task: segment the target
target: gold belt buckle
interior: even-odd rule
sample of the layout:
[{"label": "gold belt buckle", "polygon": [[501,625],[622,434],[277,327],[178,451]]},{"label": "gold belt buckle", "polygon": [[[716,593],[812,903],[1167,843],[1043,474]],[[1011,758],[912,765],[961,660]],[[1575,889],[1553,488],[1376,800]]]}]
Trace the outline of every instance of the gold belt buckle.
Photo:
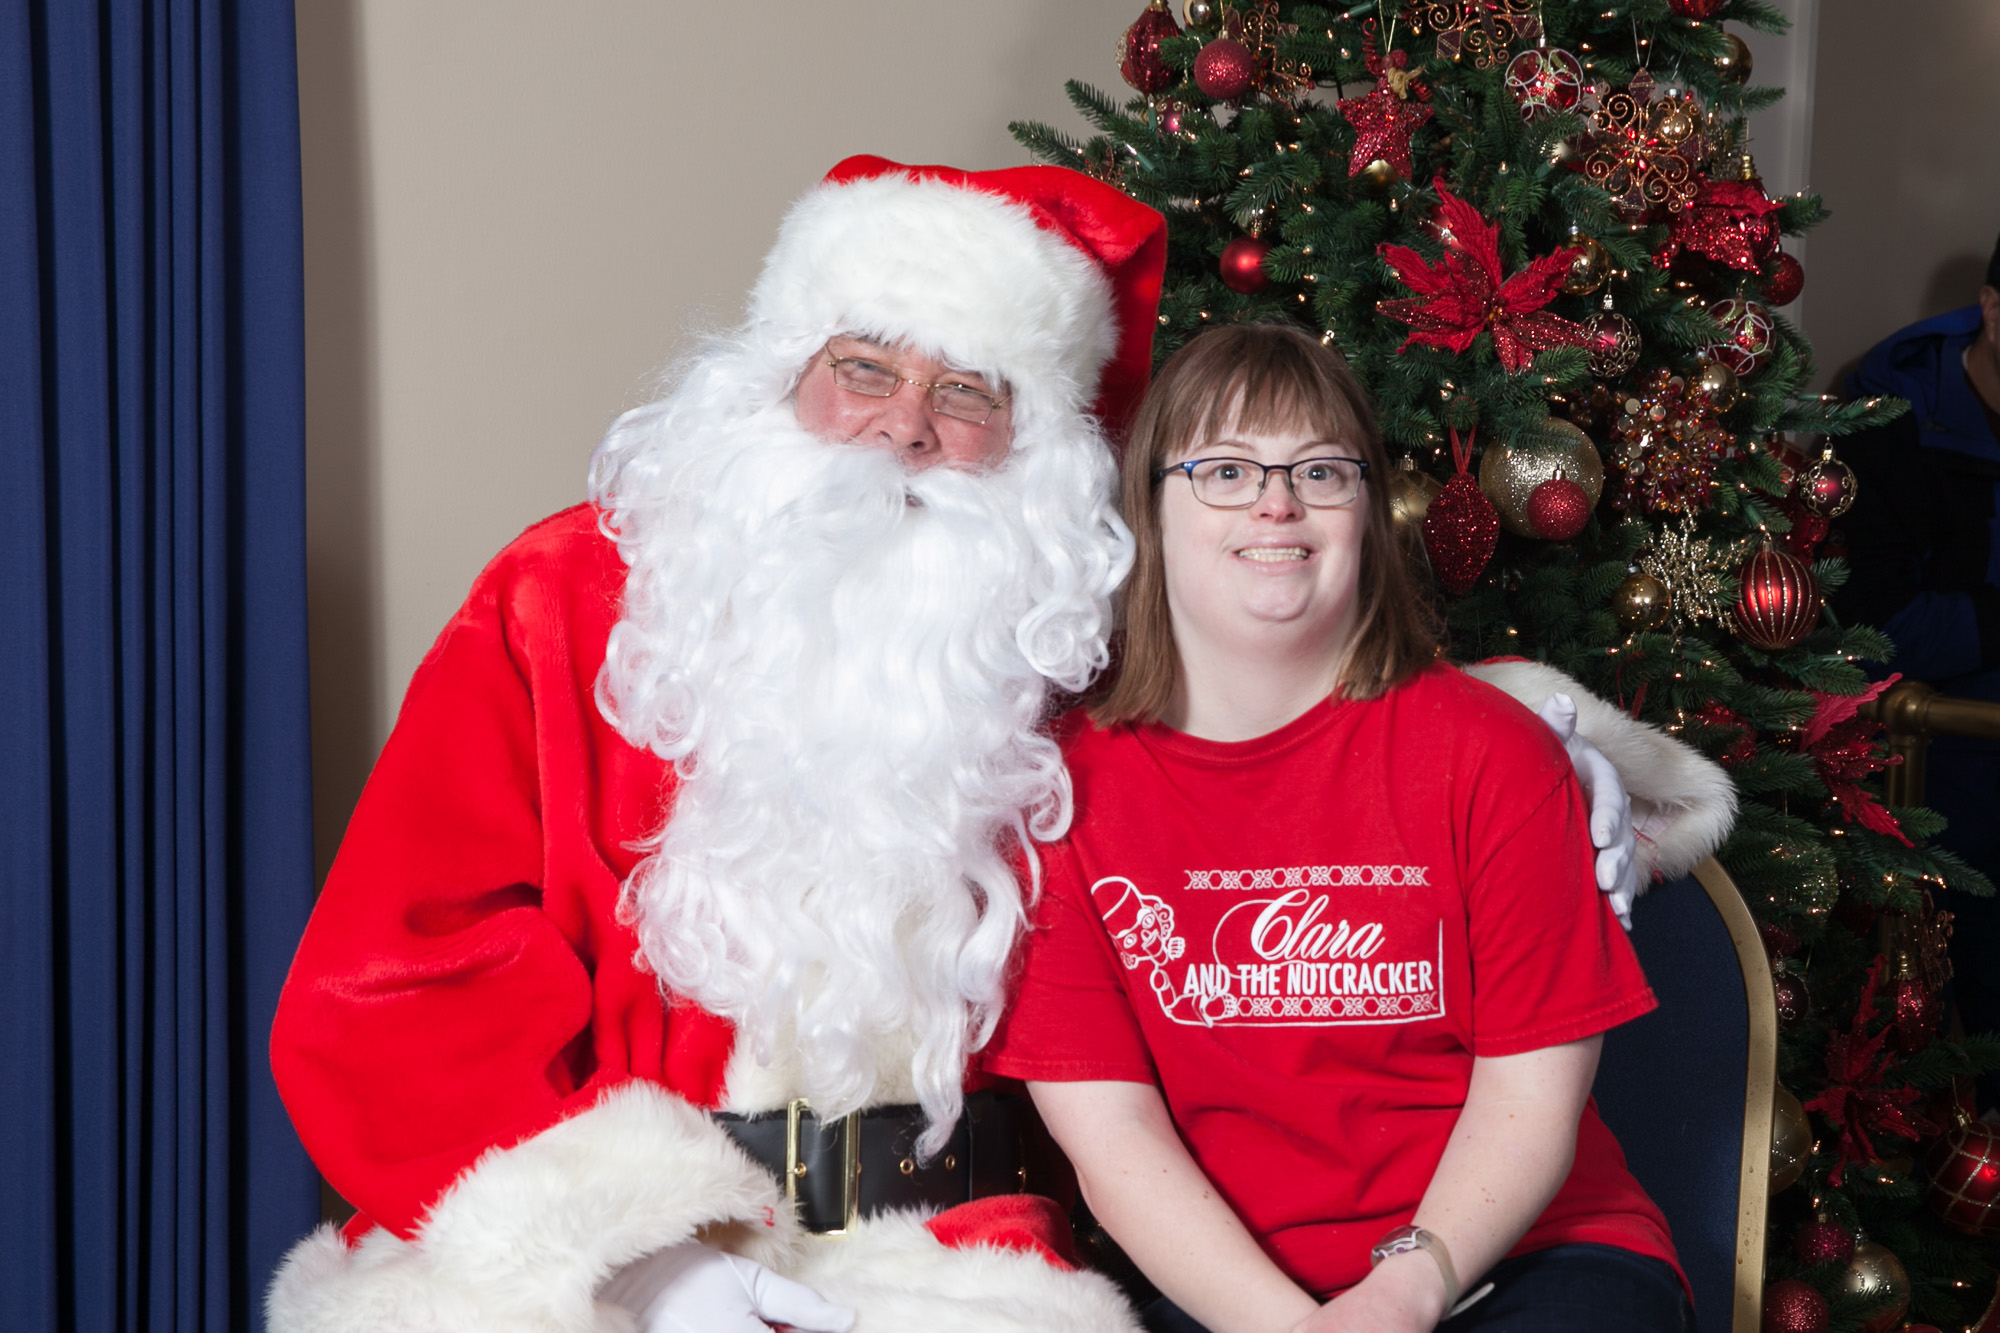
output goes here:
[{"label": "gold belt buckle", "polygon": [[[845,1236],[853,1229],[857,1219],[859,1202],[858,1179],[861,1168],[859,1153],[859,1112],[851,1112],[836,1121],[841,1143],[841,1225],[820,1234],[831,1236]],[[793,1098],[787,1105],[785,1190],[788,1201],[796,1205],[798,1181],[806,1175],[808,1168],[800,1153],[801,1115],[811,1107],[808,1098]]]}]

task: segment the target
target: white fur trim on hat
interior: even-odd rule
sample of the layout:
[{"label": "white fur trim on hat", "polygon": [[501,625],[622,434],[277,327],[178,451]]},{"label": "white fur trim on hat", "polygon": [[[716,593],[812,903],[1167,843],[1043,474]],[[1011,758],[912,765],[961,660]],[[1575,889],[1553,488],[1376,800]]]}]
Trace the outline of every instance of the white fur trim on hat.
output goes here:
[{"label": "white fur trim on hat", "polygon": [[814,189],[791,209],[750,298],[750,334],[791,365],[801,364],[829,338],[843,332],[909,346],[962,368],[1004,379],[1020,413],[1037,423],[1089,409],[1100,372],[1118,342],[1110,284],[1098,265],[1063,237],[1038,225],[1026,207],[986,191],[893,173]]}]

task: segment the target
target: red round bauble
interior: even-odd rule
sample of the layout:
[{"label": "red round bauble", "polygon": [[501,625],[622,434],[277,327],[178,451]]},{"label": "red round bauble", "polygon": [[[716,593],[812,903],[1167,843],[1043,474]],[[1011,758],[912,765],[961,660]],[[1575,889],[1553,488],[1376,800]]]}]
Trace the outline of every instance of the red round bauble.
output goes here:
[{"label": "red round bauble", "polygon": [[1257,65],[1255,57],[1248,47],[1231,37],[1222,36],[1206,44],[1198,54],[1193,67],[1194,82],[1202,93],[1217,100],[1234,101],[1250,91],[1256,81]]},{"label": "red round bauble", "polygon": [[1791,1029],[1808,1014],[1810,1006],[1810,995],[1803,977],[1786,970],[1775,973],[1773,979],[1778,1022],[1781,1031]]},{"label": "red round bauble", "polygon": [[1710,18],[1719,11],[1725,0],[1669,0],[1669,6],[1673,13],[1684,18],[1702,20]]},{"label": "red round bauble", "polygon": [[1581,532],[1588,522],[1592,507],[1588,493],[1580,484],[1559,474],[1540,483],[1530,493],[1527,503],[1527,518],[1538,535],[1553,541],[1567,541]]},{"label": "red round bauble", "polygon": [[1574,55],[1563,49],[1542,47],[1523,51],[1510,61],[1505,73],[1505,86],[1518,105],[1524,120],[1530,120],[1542,112],[1568,110],[1575,107],[1580,98],[1583,84],[1583,67]]},{"label": "red round bauble", "polygon": [[1225,247],[1219,261],[1220,277],[1224,284],[1234,291],[1245,294],[1254,294],[1269,288],[1271,281],[1262,264],[1272,248],[1270,243],[1257,237],[1243,236],[1230,241]]},{"label": "red round bauble", "polygon": [[1121,74],[1129,85],[1144,94],[1151,95],[1163,91],[1176,81],[1176,73],[1161,57],[1160,44],[1165,39],[1180,36],[1181,30],[1165,6],[1165,0],[1153,0],[1148,8],[1127,29],[1122,40]]},{"label": "red round bauble", "polygon": [[1428,509],[1422,525],[1425,544],[1441,584],[1454,595],[1462,595],[1476,583],[1495,550],[1500,522],[1497,510],[1469,473],[1461,472],[1452,477]]},{"label": "red round bauble", "polygon": [[1768,955],[1774,965],[1795,953],[1801,946],[1801,941],[1797,935],[1777,923],[1765,923],[1760,928],[1760,933]]},{"label": "red round bauble", "polygon": [[1762,1324],[1763,1333],[1824,1333],[1829,1324],[1829,1303],[1816,1289],[1801,1281],[1788,1279],[1771,1284],[1764,1293]]},{"label": "red round bauble", "polygon": [[1775,326],[1767,310],[1758,303],[1733,297],[1708,306],[1708,314],[1722,326],[1725,336],[1723,340],[1703,349],[1701,353],[1726,363],[1740,378],[1752,375],[1768,361],[1774,348]]},{"label": "red round bauble", "polygon": [[1741,570],[1739,598],[1735,608],[1735,629],[1738,636],[1757,648],[1774,651],[1795,646],[1816,626],[1820,612],[1820,594],[1809,566],[1786,552],[1768,546],[1752,555]]},{"label": "red round bauble", "polygon": [[1928,1183],[1927,1201],[1948,1225],[1968,1235],[1987,1236],[2000,1232],[2000,1130],[1991,1124],[1964,1116],[1933,1143],[1926,1157],[1925,1170]]},{"label": "red round bauble", "polygon": [[1763,296],[1771,306],[1785,306],[1797,298],[1802,291],[1804,279],[1803,269],[1799,261],[1788,253],[1779,252],[1763,282]]},{"label": "red round bauble", "polygon": [[1808,1267],[1833,1262],[1844,1263],[1852,1258],[1856,1245],[1854,1232],[1831,1221],[1815,1220],[1806,1223],[1795,1233],[1792,1243],[1793,1254],[1800,1264]]}]

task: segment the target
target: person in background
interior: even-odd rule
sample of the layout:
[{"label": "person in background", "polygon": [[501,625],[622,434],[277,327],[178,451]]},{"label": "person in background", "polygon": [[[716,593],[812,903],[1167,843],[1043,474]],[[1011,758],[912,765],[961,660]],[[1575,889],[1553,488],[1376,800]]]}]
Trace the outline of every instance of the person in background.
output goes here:
[{"label": "person in background", "polygon": [[[1996,245],[1975,303],[1904,328],[1870,349],[1846,384],[1849,397],[1896,396],[1910,401],[1911,411],[1885,425],[1839,440],[1838,453],[1854,470],[1858,484],[1854,505],[1837,523],[1851,570],[1849,581],[1831,600],[1843,620],[1878,625],[1892,638],[1897,653],[1883,668],[1957,697],[2000,702],[2000,241]],[[1950,821],[1937,841],[1992,879],[2000,879],[2000,745],[1939,735],[1929,745],[1924,802]],[[1953,994],[1968,1032],[2000,1031],[2000,915],[1995,899],[1946,890],[1939,905],[1953,912]],[[1989,1116],[2000,1115],[2000,1073],[1989,1073],[1978,1082],[1978,1103]]]},{"label": "person in background", "polygon": [[1319,1333],[1520,1328],[1679,1333],[1693,1317],[1666,1224],[1588,1101],[1603,1031],[1656,1007],[1629,943],[1594,883],[1584,799],[1559,743],[1515,702],[1443,661],[1389,513],[1384,454],[1365,393],[1335,352],[1290,326],[1238,326],[1199,334],[1162,368],[1139,412],[1123,464],[1124,513],[1138,543],[1119,672],[1104,695],[1064,724],[1079,813],[1067,837],[1044,852],[1046,895],[1023,949],[1020,983],[984,1066],[1024,1080],[1099,1221],[1165,1297],[1147,1319],[1160,1333]]}]

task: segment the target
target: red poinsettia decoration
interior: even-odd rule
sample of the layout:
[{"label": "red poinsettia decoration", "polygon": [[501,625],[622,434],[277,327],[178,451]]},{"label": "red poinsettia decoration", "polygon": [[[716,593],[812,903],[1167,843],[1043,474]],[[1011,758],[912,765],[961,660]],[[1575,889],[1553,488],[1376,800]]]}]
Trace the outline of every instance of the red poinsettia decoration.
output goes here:
[{"label": "red poinsettia decoration", "polygon": [[1751,180],[1704,180],[1690,204],[1677,217],[1665,244],[1654,259],[1663,268],[1683,249],[1746,272],[1758,272],[1776,250],[1779,234],[1776,220],[1771,216],[1784,206],[1766,196],[1760,184]]},{"label": "red poinsettia decoration", "polygon": [[1416,342],[1463,354],[1480,332],[1491,332],[1500,362],[1512,374],[1527,368],[1536,352],[1555,347],[1582,345],[1587,336],[1581,326],[1542,310],[1555,297],[1577,251],[1568,249],[1535,259],[1528,267],[1503,280],[1496,224],[1488,224],[1471,204],[1452,195],[1440,180],[1435,185],[1440,201],[1437,223],[1445,251],[1435,267],[1411,248],[1383,243],[1377,251],[1417,297],[1380,302],[1378,311],[1413,327],[1404,347]]},{"label": "red poinsettia decoration", "polygon": [[1720,733],[1727,738],[1727,743],[1716,758],[1727,768],[1737,767],[1754,759],[1758,752],[1755,730],[1742,715],[1718,702],[1710,701],[1701,706],[1693,715],[1696,721]]},{"label": "red poinsettia decoration", "polygon": [[1912,846],[1893,814],[1858,784],[1898,761],[1882,753],[1876,741],[1883,724],[1857,716],[1860,707],[1876,698],[1902,677],[1895,673],[1857,695],[1830,695],[1814,691],[1815,712],[1801,736],[1801,748],[1814,760],[1818,774],[1841,809],[1843,818]]},{"label": "red poinsettia decoration", "polygon": [[1871,1035],[1866,1031],[1879,1016],[1876,1002],[1884,960],[1878,957],[1868,973],[1851,1030],[1830,1036],[1825,1053],[1829,1085],[1804,1105],[1808,1110],[1820,1112],[1839,1132],[1829,1182],[1840,1185],[1847,1162],[1875,1160],[1878,1155],[1872,1136],[1885,1134],[1912,1141],[1937,1131],[1938,1126],[1914,1106],[1922,1096],[1915,1087],[1886,1087],[1883,1080],[1896,1057],[1884,1051],[1887,1036],[1896,1029],[1890,1022]]}]

